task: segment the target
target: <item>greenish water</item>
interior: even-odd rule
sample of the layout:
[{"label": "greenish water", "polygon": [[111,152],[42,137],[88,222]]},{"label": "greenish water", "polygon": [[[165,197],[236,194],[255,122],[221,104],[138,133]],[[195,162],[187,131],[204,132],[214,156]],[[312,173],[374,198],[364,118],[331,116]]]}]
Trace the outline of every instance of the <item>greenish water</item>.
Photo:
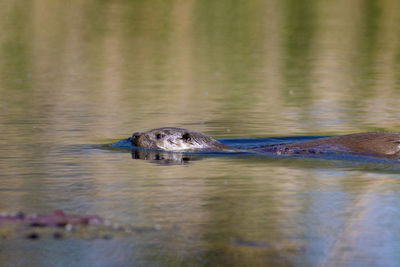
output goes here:
[{"label": "greenish water", "polygon": [[80,214],[96,214],[112,222],[157,230],[116,236],[110,240],[89,240],[75,236],[61,240],[12,238],[0,240],[0,261],[7,266],[171,266],[181,265],[292,266],[396,266],[400,260],[400,231],[398,220],[400,213],[400,172],[397,164],[370,161],[240,156],[213,156],[191,161],[186,164],[164,165],[144,160],[133,160],[130,151],[106,149],[100,146],[129,136],[134,132],[165,126],[189,128],[219,138],[324,135],[380,130],[400,131],[400,2],[394,1],[243,1],[43,1],[0,1],[0,205],[0,211],[50,212],[57,209]]}]

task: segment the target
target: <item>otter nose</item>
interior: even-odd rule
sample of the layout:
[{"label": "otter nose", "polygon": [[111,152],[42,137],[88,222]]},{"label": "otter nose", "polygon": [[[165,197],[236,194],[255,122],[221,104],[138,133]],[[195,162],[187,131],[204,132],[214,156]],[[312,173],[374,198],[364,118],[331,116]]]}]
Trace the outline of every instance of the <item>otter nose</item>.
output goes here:
[{"label": "otter nose", "polygon": [[131,141],[134,145],[135,143],[137,140],[137,139],[142,135],[138,132],[134,133],[133,132],[131,139]]}]

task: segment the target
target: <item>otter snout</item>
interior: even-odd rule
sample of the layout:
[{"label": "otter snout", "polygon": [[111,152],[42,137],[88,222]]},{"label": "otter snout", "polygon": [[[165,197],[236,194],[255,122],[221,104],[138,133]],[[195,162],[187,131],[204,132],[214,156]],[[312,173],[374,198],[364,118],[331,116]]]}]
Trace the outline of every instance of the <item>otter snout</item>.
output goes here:
[{"label": "otter snout", "polygon": [[132,134],[131,141],[133,145],[137,146],[139,138],[141,137],[141,134],[138,132],[136,132]]}]

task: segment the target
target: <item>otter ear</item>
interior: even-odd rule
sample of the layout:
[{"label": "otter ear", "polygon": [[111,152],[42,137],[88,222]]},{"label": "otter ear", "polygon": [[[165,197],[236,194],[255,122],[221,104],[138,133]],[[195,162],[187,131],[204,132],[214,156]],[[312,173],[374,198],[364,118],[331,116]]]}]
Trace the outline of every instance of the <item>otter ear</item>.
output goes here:
[{"label": "otter ear", "polygon": [[182,135],[182,139],[186,141],[190,141],[191,139],[191,135],[189,133],[185,133]]}]

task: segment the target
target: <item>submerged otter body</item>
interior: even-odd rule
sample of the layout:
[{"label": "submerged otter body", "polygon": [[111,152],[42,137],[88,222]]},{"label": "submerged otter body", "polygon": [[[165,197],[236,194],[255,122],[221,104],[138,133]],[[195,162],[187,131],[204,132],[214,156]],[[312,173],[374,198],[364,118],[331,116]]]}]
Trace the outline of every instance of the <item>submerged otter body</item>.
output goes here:
[{"label": "submerged otter body", "polygon": [[[258,153],[265,153],[281,155],[308,154],[316,154],[333,152],[334,153],[342,153],[374,155],[400,156],[400,133],[390,132],[368,132],[321,138],[308,141],[266,146],[249,150],[247,151]],[[179,128],[166,127],[151,130],[147,132],[139,133],[134,133],[131,138],[132,144],[139,148],[153,149],[167,151],[238,151],[234,148],[223,144],[213,138],[201,133]]]},{"label": "submerged otter body", "polygon": [[273,152],[279,154],[305,154],[326,153],[330,152],[343,153],[368,154],[387,155],[400,155],[400,133],[388,132],[367,132],[365,133],[360,133],[320,138],[308,141],[288,144],[270,146],[254,149],[258,152]]}]

